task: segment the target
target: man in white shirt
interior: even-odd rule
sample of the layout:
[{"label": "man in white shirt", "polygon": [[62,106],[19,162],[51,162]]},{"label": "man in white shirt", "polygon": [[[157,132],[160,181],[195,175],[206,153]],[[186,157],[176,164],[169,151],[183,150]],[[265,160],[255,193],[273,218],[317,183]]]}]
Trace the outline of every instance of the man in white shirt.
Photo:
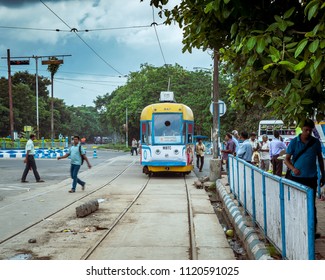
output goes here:
[{"label": "man in white shirt", "polygon": [[25,148],[26,156],[24,160],[25,165],[26,163],[25,169],[22,176],[21,181],[23,183],[27,183],[26,178],[28,174],[29,170],[31,170],[32,169],[37,183],[44,182],[45,181],[41,179],[39,173],[38,174],[36,163],[34,158],[35,152],[33,140],[34,141],[36,137],[33,133],[32,135],[31,133],[30,138],[27,142]]},{"label": "man in white shirt", "polygon": [[131,148],[131,153],[132,157],[135,151],[136,155],[138,155],[137,148],[138,144],[135,138],[132,139]]},{"label": "man in white shirt", "polygon": [[270,148],[270,143],[266,134],[265,133],[262,137],[262,142],[260,146],[259,153],[260,151],[260,168],[263,170],[267,171],[269,170],[270,162],[270,152],[269,154]]},{"label": "man in white shirt", "polygon": [[270,154],[271,162],[273,166],[273,174],[281,177],[282,175],[283,164],[283,160],[278,159],[279,156],[282,151],[285,151],[286,147],[286,145],[279,139],[280,137],[279,131],[274,131],[273,136],[274,134],[274,137],[270,144]]}]

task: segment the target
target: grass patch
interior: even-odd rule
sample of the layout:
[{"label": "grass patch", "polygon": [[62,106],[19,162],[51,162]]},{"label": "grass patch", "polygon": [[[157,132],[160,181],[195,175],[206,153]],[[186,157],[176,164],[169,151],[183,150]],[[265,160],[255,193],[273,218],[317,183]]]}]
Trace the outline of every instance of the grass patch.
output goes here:
[{"label": "grass patch", "polygon": [[131,148],[125,146],[125,144],[118,144],[108,143],[110,144],[105,144],[98,146],[98,149],[109,149],[121,151],[128,152],[132,151],[131,150]]}]

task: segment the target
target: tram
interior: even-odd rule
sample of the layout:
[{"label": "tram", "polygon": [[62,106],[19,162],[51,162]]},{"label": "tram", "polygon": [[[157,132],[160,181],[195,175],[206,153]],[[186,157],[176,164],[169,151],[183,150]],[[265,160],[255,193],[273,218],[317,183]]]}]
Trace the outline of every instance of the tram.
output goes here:
[{"label": "tram", "polygon": [[154,173],[167,172],[189,174],[193,169],[193,162],[194,146],[193,142],[194,126],[194,118],[192,110],[186,105],[175,102],[173,92],[161,92],[160,97],[160,103],[152,104],[145,107],[142,111],[140,119],[140,126],[141,146],[140,150],[141,156],[141,163],[144,173],[150,176]]}]

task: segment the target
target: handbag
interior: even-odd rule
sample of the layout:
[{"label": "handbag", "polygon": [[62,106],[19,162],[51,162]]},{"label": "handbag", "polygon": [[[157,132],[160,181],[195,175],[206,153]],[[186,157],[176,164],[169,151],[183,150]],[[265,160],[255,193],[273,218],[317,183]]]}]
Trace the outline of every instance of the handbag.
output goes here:
[{"label": "handbag", "polygon": [[[312,146],[313,146],[314,143],[316,143],[316,138],[312,137],[308,143],[305,147],[305,148],[300,151],[295,158],[292,158],[292,162],[293,166],[295,161],[296,162],[303,153],[307,151],[306,150]],[[285,175],[286,180],[287,179],[292,179],[291,171],[288,167]]]}]

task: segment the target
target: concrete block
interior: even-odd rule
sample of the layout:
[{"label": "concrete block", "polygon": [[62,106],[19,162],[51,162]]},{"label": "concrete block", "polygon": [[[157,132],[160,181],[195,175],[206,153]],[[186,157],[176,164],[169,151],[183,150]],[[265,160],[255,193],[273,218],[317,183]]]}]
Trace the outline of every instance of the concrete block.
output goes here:
[{"label": "concrete block", "polygon": [[77,207],[76,208],[76,216],[79,217],[84,217],[98,210],[99,206],[98,200],[96,199],[97,200],[92,200],[85,203]]}]

